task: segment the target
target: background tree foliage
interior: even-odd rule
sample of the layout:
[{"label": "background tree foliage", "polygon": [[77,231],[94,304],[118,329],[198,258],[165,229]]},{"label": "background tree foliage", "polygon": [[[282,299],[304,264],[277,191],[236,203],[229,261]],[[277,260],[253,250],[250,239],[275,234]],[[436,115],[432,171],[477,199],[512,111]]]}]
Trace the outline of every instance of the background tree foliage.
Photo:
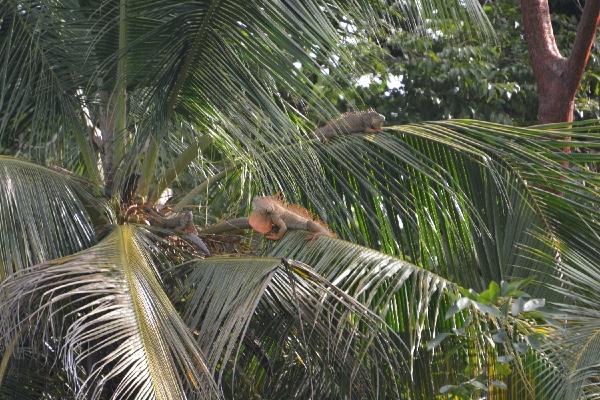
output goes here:
[{"label": "background tree foliage", "polygon": [[[338,91],[334,88],[325,90],[337,103],[339,109],[345,111],[362,104],[372,107],[385,114],[391,124],[398,124],[454,118],[471,118],[511,125],[528,126],[536,124],[538,107],[536,87],[524,35],[519,1],[486,1],[484,8],[495,30],[495,39],[485,42],[465,34],[465,28],[455,21],[449,21],[441,29],[423,26],[424,34],[418,37],[406,30],[384,30],[368,39],[357,34],[353,50],[363,61],[368,73],[375,78],[370,84],[365,79],[358,91]],[[575,101],[575,120],[598,118],[598,106],[600,66],[597,52],[594,46]],[[551,4],[555,40],[559,49],[571,49],[574,40],[581,11],[573,1],[559,1]],[[402,76],[400,83],[395,80]],[[361,76],[353,76],[357,81]]]}]

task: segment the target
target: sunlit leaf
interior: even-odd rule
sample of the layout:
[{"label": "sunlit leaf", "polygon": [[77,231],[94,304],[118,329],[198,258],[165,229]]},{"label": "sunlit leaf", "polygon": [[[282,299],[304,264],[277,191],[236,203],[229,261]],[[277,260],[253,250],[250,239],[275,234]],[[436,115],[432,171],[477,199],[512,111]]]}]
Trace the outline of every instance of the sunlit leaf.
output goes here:
[{"label": "sunlit leaf", "polygon": [[545,305],[545,299],[531,299],[524,303],[522,308],[524,312],[528,312],[533,311]]},{"label": "sunlit leaf", "polygon": [[0,328],[4,339],[23,327],[32,326],[27,338],[43,338],[35,343],[50,357],[57,357],[65,366],[70,381],[79,396],[91,399],[101,398],[108,387],[115,396],[136,392],[139,399],[171,398],[176,392],[179,399],[196,392],[202,398],[211,398],[219,392],[206,366],[205,359],[192,336],[163,291],[148,246],[144,231],[126,226],[116,226],[111,234],[97,245],[74,255],[30,267],[21,274],[5,281],[1,287],[3,295],[0,305],[5,312]]}]

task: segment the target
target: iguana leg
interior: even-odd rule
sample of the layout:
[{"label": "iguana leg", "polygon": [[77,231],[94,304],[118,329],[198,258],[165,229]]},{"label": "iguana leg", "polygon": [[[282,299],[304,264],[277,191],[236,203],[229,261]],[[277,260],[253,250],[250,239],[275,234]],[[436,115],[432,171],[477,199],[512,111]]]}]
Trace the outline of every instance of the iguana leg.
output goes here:
[{"label": "iguana leg", "polygon": [[306,240],[309,240],[311,244],[316,238],[320,237],[323,233],[323,228],[318,224],[313,221],[308,220],[307,225],[307,230],[312,233],[306,236]]},{"label": "iguana leg", "polygon": [[184,219],[186,220],[182,220],[180,225],[176,228],[175,227],[175,232],[181,234],[197,234],[197,230],[194,224],[192,219]]},{"label": "iguana leg", "polygon": [[320,232],[315,232],[306,236],[305,240],[309,241],[309,245],[311,245],[315,239],[316,239],[322,235],[322,233]]},{"label": "iguana leg", "polygon": [[273,240],[277,240],[281,239],[286,232],[287,231],[287,227],[285,223],[280,217],[273,215],[272,214],[271,219],[274,225],[276,225],[279,229],[277,233],[278,234],[273,233],[266,235],[266,238],[269,239]]}]

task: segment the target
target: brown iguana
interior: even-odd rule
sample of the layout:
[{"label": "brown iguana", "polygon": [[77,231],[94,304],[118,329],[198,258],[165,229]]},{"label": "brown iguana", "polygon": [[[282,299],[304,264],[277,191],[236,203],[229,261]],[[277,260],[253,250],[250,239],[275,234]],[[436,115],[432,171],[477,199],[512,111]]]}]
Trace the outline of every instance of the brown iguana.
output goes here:
[{"label": "brown iguana", "polygon": [[286,204],[277,196],[271,196],[257,197],[252,201],[253,211],[248,219],[248,222],[254,230],[263,233],[269,233],[275,224],[280,230],[276,233],[271,233],[266,236],[267,239],[276,240],[281,239],[288,229],[295,229],[308,231],[313,233],[306,238],[312,240],[321,235],[336,237],[325,225],[318,221],[315,221],[307,210],[299,206]]},{"label": "brown iguana", "polygon": [[323,142],[338,134],[346,134],[363,132],[372,133],[381,131],[385,118],[384,116],[373,110],[369,110],[367,111],[349,112],[343,114],[338,118],[328,123],[324,126],[316,130],[308,135],[312,139],[317,138]]}]

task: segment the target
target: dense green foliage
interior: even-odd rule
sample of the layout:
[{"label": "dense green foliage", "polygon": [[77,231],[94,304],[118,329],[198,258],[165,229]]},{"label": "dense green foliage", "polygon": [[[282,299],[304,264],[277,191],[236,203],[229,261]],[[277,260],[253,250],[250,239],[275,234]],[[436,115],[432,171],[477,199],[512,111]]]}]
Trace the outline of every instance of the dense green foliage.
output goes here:
[{"label": "dense green foliage", "polygon": [[[454,118],[471,118],[512,125],[527,126],[536,125],[538,108],[536,86],[525,41],[518,0],[488,2],[484,7],[497,35],[492,41],[483,42],[477,38],[466,34],[466,29],[453,21],[441,29],[432,27],[419,37],[406,30],[385,31],[368,41],[359,36],[356,41],[355,53],[361,56],[369,74],[376,78],[373,82],[363,81],[364,87],[355,92],[330,90],[329,95],[335,98],[342,95],[338,101],[338,108],[344,111],[357,107],[373,107],[386,116],[390,124],[398,124]],[[600,59],[595,48],[591,54],[575,103],[576,120],[600,118],[598,100],[600,93]],[[575,7],[561,7],[553,4],[552,8],[564,13],[553,13],[555,39],[558,47],[566,57],[575,37],[580,11]],[[377,45],[383,45],[383,52]]]},{"label": "dense green foliage", "polygon": [[[599,175],[582,167],[600,156],[577,150],[600,147],[598,122],[590,121],[570,127],[518,127],[534,118],[533,88],[521,54],[506,50],[501,39],[519,48],[513,3],[494,3],[489,12],[506,31],[489,43],[489,27],[475,0],[399,2],[389,12],[378,2],[362,1],[118,0],[42,0],[31,2],[4,0],[0,4],[0,140],[4,155],[0,156],[0,399],[205,399],[368,398],[433,399],[450,394],[464,398],[573,399],[598,397],[598,333],[600,234]],[[247,222],[253,197],[278,193],[317,215],[337,236],[308,240],[304,231],[288,232],[276,243],[232,223]],[[307,131],[352,104],[360,106],[359,98],[389,116],[384,132],[341,135],[325,143],[307,140]],[[404,76],[405,88],[394,93],[354,90],[354,81],[370,69]],[[165,225],[164,219],[190,216],[211,253],[210,257],[195,244],[189,225]],[[371,41],[377,36],[387,47],[389,64],[379,63]],[[158,198],[168,186],[176,190],[167,208],[160,208]],[[556,151],[563,135],[573,137],[571,155]],[[510,126],[473,119],[444,120],[452,115],[510,122]],[[588,73],[582,90],[594,93],[597,81]],[[422,119],[441,119],[435,122],[394,125]],[[207,229],[227,226],[214,236]],[[436,40],[426,30],[444,32]]]}]

